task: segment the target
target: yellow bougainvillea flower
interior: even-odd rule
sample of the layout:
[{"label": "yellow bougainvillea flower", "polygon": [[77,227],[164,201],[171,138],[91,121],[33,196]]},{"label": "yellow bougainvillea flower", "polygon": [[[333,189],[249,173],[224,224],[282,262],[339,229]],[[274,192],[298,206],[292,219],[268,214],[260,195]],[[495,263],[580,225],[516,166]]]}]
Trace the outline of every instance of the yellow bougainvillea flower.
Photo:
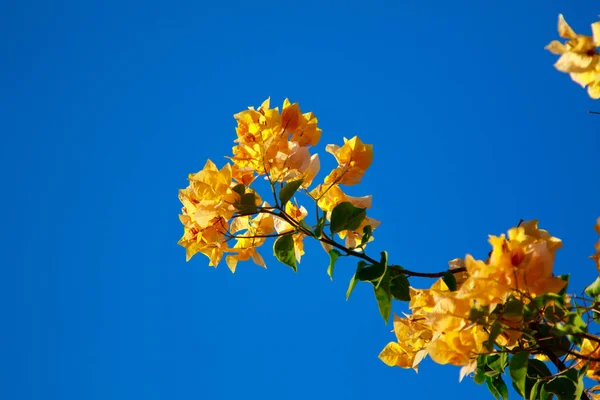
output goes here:
[{"label": "yellow bougainvillea flower", "polygon": [[[589,258],[591,258],[596,262],[596,266],[599,273],[600,273],[600,238],[595,245],[594,248],[595,246],[596,253]],[[600,217],[599,217],[596,224],[594,227],[599,236],[600,234]]]},{"label": "yellow bougainvillea flower", "polygon": [[[265,236],[274,232],[274,221],[272,214],[261,213],[253,218],[246,216],[235,217],[232,221],[229,228],[229,234],[236,235],[237,239],[235,246],[227,250],[228,253],[235,253],[226,256],[226,262],[232,273],[235,272],[238,262],[252,259],[254,263],[263,267],[267,267],[261,255],[258,253],[257,248],[264,244],[266,240]],[[268,203],[264,202],[261,207],[269,207]]]},{"label": "yellow bougainvillea flower", "polygon": [[457,331],[462,329],[470,323],[468,319],[472,304],[471,299],[457,296],[457,292],[439,292],[433,291],[432,294],[434,306],[428,311],[422,313],[426,316],[428,324],[437,332]]},{"label": "yellow bougainvillea flower", "polygon": [[428,289],[416,289],[412,287],[409,288],[410,292],[410,297],[409,308],[414,312],[412,313],[420,312],[421,314],[432,311],[435,306],[435,300],[434,296],[437,294],[447,293],[451,292],[445,282],[440,278],[432,284],[432,286]]},{"label": "yellow bougainvillea flower", "polygon": [[516,273],[517,277],[516,286],[519,290],[523,290],[532,295],[539,295],[547,293],[557,293],[565,287],[566,281],[553,276],[553,264],[554,260],[551,253],[548,251],[546,243],[537,243],[529,246],[526,255],[524,263],[518,266]]},{"label": "yellow bougainvillea flower", "polygon": [[232,178],[237,182],[246,186],[249,186],[253,182],[255,178],[254,173],[255,169],[248,167],[243,167],[238,164],[232,164]]},{"label": "yellow bougainvillea flower", "polygon": [[[294,220],[298,222],[304,219],[308,213],[306,209],[302,206],[299,207],[291,202],[288,202],[285,207],[286,214]],[[297,262],[301,262],[301,258],[304,253],[303,239],[307,236],[301,233],[295,233],[293,236],[295,255]],[[278,234],[282,234],[296,230],[293,226],[280,217],[275,216],[273,217],[274,223],[274,228]]]},{"label": "yellow bougainvillea flower", "polygon": [[205,228],[215,217],[223,217],[228,220],[232,216],[235,211],[233,204],[239,195],[231,190],[232,184],[232,172],[231,165],[227,164],[220,171],[212,161],[208,160],[202,170],[195,174],[190,174],[188,177],[190,184],[186,189],[180,190],[179,195],[180,200],[184,206],[182,210],[183,214],[188,215],[197,223],[200,228]]},{"label": "yellow bougainvillea flower", "polygon": [[[318,172],[320,167],[320,161],[317,154],[311,156],[307,147],[303,147],[291,141],[286,141],[277,147],[277,151],[272,157],[267,155],[267,169],[273,181],[282,182],[287,182],[303,178],[303,187],[308,187]],[[275,148],[272,146],[269,151]]]},{"label": "yellow bougainvillea flower", "polygon": [[[306,217],[308,213],[304,206],[299,207],[291,202],[287,202],[285,208],[286,214],[296,221],[298,222]],[[274,224],[274,229],[278,234],[282,234],[293,231],[296,229],[285,220],[277,216],[273,216]]]},{"label": "yellow bougainvillea flower", "polygon": [[282,121],[282,126],[285,130],[287,132],[291,133],[290,141],[296,143],[301,146],[314,146],[319,142],[322,131],[317,125],[318,121],[312,112],[302,114],[297,102],[292,104],[288,99],[285,99],[283,105],[282,113],[281,117]]},{"label": "yellow bougainvillea flower", "polygon": [[179,198],[183,205],[180,219],[184,227],[184,235],[178,243],[186,248],[186,259],[189,260],[195,253],[202,253],[209,257],[211,266],[217,266],[227,248],[225,235],[228,227],[228,221],[236,210],[233,206],[240,196],[232,190],[232,167],[228,164],[219,170],[213,162],[208,160],[202,170],[195,174],[190,174],[188,178],[190,183],[188,187],[179,191]]},{"label": "yellow bougainvillea flower", "polygon": [[332,154],[336,159],[339,166],[332,171],[325,179],[325,184],[337,184],[354,185],[359,183],[365,172],[371,164],[373,159],[373,150],[372,145],[365,144],[356,136],[349,140],[344,137],[344,145],[340,147],[336,145],[330,144],[326,146],[326,151]]},{"label": "yellow bougainvillea flower", "polygon": [[512,292],[511,286],[512,282],[512,277],[511,273],[513,269],[505,263],[489,264],[479,260],[475,260],[472,256],[467,255],[465,259],[466,266],[469,277],[462,285],[458,292],[459,297],[469,299],[482,306],[491,306],[503,303]]},{"label": "yellow bougainvillea flower", "polygon": [[564,44],[556,40],[547,45],[545,48],[554,54],[561,55],[555,66],[560,72],[575,73],[579,73],[591,70],[600,60],[597,52],[596,47],[600,45],[600,21],[592,24],[593,36],[582,35],[575,33],[573,29],[567,24],[562,14],[559,14],[558,27],[559,36],[569,40]]},{"label": "yellow bougainvillea flower", "polygon": [[[553,266],[555,250],[562,246],[561,241],[547,234],[541,234],[539,238],[535,238],[534,235],[523,235],[520,227],[510,229],[508,241],[503,237],[494,239],[494,247],[490,260],[490,264],[495,266],[502,265],[504,273],[508,274],[504,279],[510,282],[511,288],[516,291],[526,292],[535,295],[540,295],[546,293],[555,293],[561,290],[566,284],[564,280],[553,276]],[[537,222],[535,232],[543,232],[537,230]]]},{"label": "yellow bougainvillea flower", "polygon": [[558,238],[552,236],[545,230],[539,229],[537,220],[531,220],[527,221],[523,221],[517,228],[511,228],[508,232],[508,240],[513,243],[518,242],[520,246],[526,246],[535,243],[545,242],[547,246],[547,249],[554,257],[556,250],[562,248],[562,241]]},{"label": "yellow bougainvillea flower", "polygon": [[[428,289],[416,289],[411,287],[409,307],[413,314],[407,317],[413,321],[418,320],[420,325],[430,332],[424,348],[417,350],[430,355],[434,362],[462,366],[460,378],[474,371],[477,357],[487,350],[482,347],[488,338],[487,328],[491,321],[484,315],[485,323],[478,319],[475,323],[470,320],[472,310],[486,305],[490,313],[499,305],[505,304],[509,299],[526,299],[546,293],[558,293],[567,283],[551,274],[556,250],[561,247],[562,242],[545,231],[538,228],[537,221],[527,221],[508,231],[508,239],[505,235],[488,237],[493,248],[487,261],[478,261],[468,254],[465,259],[454,259],[449,263],[452,269],[465,267],[466,271],[457,284],[457,290],[451,291],[443,279],[439,279]],[[387,364],[409,368],[415,356],[414,334],[406,329],[401,329],[395,326],[398,343],[389,343],[379,356]],[[507,329],[496,338],[496,344],[510,349],[520,345],[524,321],[522,316],[502,315],[502,324],[514,329]]]},{"label": "yellow bougainvillea flower", "polygon": [[[596,359],[600,358],[600,342],[593,342],[587,338],[583,340],[583,341],[578,352],[580,354],[587,357]],[[600,380],[600,376],[594,373],[600,371],[600,361],[589,361],[582,358],[575,366],[576,368],[581,369],[589,362],[589,368],[586,374],[590,379]]]},{"label": "yellow bougainvillea flower", "polygon": [[394,330],[398,342],[389,342],[379,355],[380,359],[389,366],[398,366],[404,368],[412,368],[418,371],[418,365],[422,359],[426,356],[427,352],[426,348],[428,343],[432,340],[433,333],[430,327],[423,323],[423,318],[415,317],[401,318],[394,314]]},{"label": "yellow bougainvillea flower", "polygon": [[600,46],[600,22],[592,23],[592,30],[593,36],[582,35],[575,33],[573,29],[568,25],[561,13],[559,16],[558,31],[560,36],[569,40],[564,44],[556,40],[547,45],[546,49],[553,53],[561,56],[555,64],[555,68],[562,72],[570,73],[572,80],[584,87],[588,86],[588,93],[590,97],[596,99],[600,98],[600,55],[595,47]]},{"label": "yellow bougainvillea flower", "polygon": [[317,201],[319,208],[325,212],[330,212],[339,204],[343,202],[349,202],[354,206],[358,208],[371,208],[372,204],[372,197],[371,195],[360,197],[347,196],[338,185],[332,184],[321,184],[309,193],[312,198]]},{"label": "yellow bougainvillea flower", "polygon": [[600,63],[598,63],[593,70],[588,71],[580,73],[571,73],[570,75],[573,81],[574,81],[584,88],[587,86],[588,95],[593,99],[600,99]]},{"label": "yellow bougainvillea flower", "polygon": [[[359,227],[355,231],[345,230],[338,232],[338,234],[341,239],[345,239],[345,246],[350,249],[354,249],[361,245],[362,238],[364,233],[364,229],[366,226],[370,226],[372,231],[373,231],[382,223],[375,219],[369,217],[365,217],[365,218]],[[362,247],[364,248],[369,243],[374,240],[374,236],[371,235],[369,239]]]},{"label": "yellow bougainvillea flower", "polygon": [[561,279],[553,276],[553,264],[556,250],[562,246],[560,239],[550,236],[547,231],[538,229],[536,221],[529,221],[509,230],[509,239],[504,236],[490,236],[489,241],[493,248],[490,256],[487,262],[474,260],[469,254],[466,258],[466,266],[469,277],[460,288],[458,296],[464,298],[469,298],[481,305],[495,305],[504,303],[509,296],[516,291],[536,295],[547,293],[555,293],[561,290],[567,283]]},{"label": "yellow bougainvillea flower", "polygon": [[236,270],[237,264],[240,261],[246,261],[252,259],[254,263],[258,265],[266,268],[266,265],[261,255],[260,255],[255,247],[245,248],[237,248],[237,244],[233,249],[229,249],[230,252],[235,252],[236,254],[226,256],[226,263],[233,274]]},{"label": "yellow bougainvillea flower", "polygon": [[[260,213],[253,218],[246,216],[237,218],[231,223],[230,233],[239,233],[236,246],[236,248],[248,248],[261,246],[267,239],[263,236],[275,233],[273,214],[264,213]],[[264,202],[261,207],[269,207],[268,203]],[[241,234],[239,232],[246,231]]]},{"label": "yellow bougainvillea flower", "polygon": [[236,129],[237,137],[236,142],[231,159],[237,167],[234,178],[239,182],[245,183],[252,180],[253,174],[263,175],[268,173],[273,181],[285,182],[302,177],[305,181],[302,186],[307,187],[318,171],[319,165],[318,157],[310,155],[306,147],[316,145],[320,139],[321,131],[317,126],[317,120],[312,113],[302,114],[297,103],[291,104],[287,98],[284,102],[281,115],[277,108],[270,109],[270,102],[268,98],[257,110],[251,108],[234,115],[238,125]]},{"label": "yellow bougainvillea flower", "polygon": [[238,182],[251,181],[254,179],[254,172],[258,175],[264,175],[266,172],[266,166],[264,160],[262,144],[257,143],[234,146],[232,149],[233,156],[228,158],[232,161],[236,172],[234,176]]},{"label": "yellow bougainvillea flower", "polygon": [[501,333],[496,339],[496,343],[500,346],[508,349],[512,349],[519,345],[519,341],[523,335],[522,332],[523,317],[519,316],[514,317],[512,316],[504,316],[503,314],[502,319],[503,324],[504,324],[510,328]]},{"label": "yellow bougainvillea flower", "polygon": [[199,228],[197,224],[187,215],[181,215],[180,219],[184,226],[184,236],[179,240],[178,244],[186,248],[186,261],[189,261],[196,253],[201,253],[207,256],[210,261],[209,266],[217,267],[222,257],[224,252],[228,250],[227,241],[224,234],[227,230],[227,223],[225,219],[221,217],[213,219],[209,225],[203,228]]},{"label": "yellow bougainvillea flower", "polygon": [[440,364],[450,364],[458,366],[462,366],[469,365],[473,359],[476,359],[483,349],[483,342],[487,340],[489,334],[480,326],[474,325],[470,327],[459,331],[447,332],[443,333],[429,343],[427,349],[431,358],[436,362]]},{"label": "yellow bougainvillea flower", "polygon": [[237,137],[236,142],[241,144],[264,143],[273,137],[281,133],[281,117],[277,108],[270,109],[270,97],[261,104],[257,111],[252,106],[247,110],[241,112],[234,115],[234,117],[237,121],[238,125],[236,128]]}]

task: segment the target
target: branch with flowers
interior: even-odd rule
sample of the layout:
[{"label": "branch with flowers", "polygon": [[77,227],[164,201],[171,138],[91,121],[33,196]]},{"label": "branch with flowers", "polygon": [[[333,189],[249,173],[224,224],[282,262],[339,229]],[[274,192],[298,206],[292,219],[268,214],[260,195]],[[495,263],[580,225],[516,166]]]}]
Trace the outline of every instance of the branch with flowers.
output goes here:
[{"label": "branch with flowers", "polygon": [[[489,237],[491,249],[487,260],[477,260],[471,256],[450,261],[447,269],[430,272],[410,270],[389,262],[386,250],[375,258],[366,251],[380,222],[366,215],[372,204],[372,196],[352,197],[343,192],[343,186],[358,185],[374,159],[372,145],[365,144],[356,136],[339,145],[328,144],[325,149],[336,158],[337,166],[317,185],[312,184],[320,169],[319,156],[310,153],[320,140],[322,132],[313,113],[302,113],[298,104],[285,100],[282,109],[272,108],[268,99],[260,106],[235,114],[237,137],[228,163],[220,169],[209,159],[201,171],[189,175],[189,186],[178,193],[183,206],[180,218],[185,232],[179,243],[185,248],[187,261],[199,252],[209,258],[209,265],[216,267],[223,259],[233,273],[240,262],[251,260],[264,268],[266,263],[258,250],[269,240],[273,240],[273,253],[277,260],[296,271],[304,253],[304,241],[312,239],[319,242],[329,257],[328,275],[332,278],[339,257],[354,257],[357,261],[356,271],[349,284],[347,299],[360,281],[371,285],[381,314],[386,323],[390,320],[393,300],[407,302],[411,313],[394,317],[393,325],[396,338],[384,347],[378,357],[388,365],[417,370],[421,361],[428,355],[435,363],[460,366],[460,380],[469,375],[478,384],[485,384],[496,399],[508,399],[507,377],[518,394],[527,399],[600,399],[600,357],[600,335],[592,330],[600,320],[600,277],[578,295],[568,293],[569,275],[557,276],[553,274],[555,254],[562,246],[562,241],[539,227],[537,221],[522,221],[503,235]],[[555,41],[546,47],[561,57],[556,67],[587,88],[591,97],[600,98],[600,61],[596,48],[600,40],[600,22],[592,25],[594,37],[578,35],[559,16],[559,35],[570,40],[565,44]],[[436,279],[428,289],[413,288],[408,280],[413,276]],[[600,239],[591,258],[600,272]],[[308,209],[297,201],[302,197],[308,200],[314,213],[310,222]],[[265,198],[259,194],[261,186],[267,192]],[[595,228],[600,236],[600,217]]]}]

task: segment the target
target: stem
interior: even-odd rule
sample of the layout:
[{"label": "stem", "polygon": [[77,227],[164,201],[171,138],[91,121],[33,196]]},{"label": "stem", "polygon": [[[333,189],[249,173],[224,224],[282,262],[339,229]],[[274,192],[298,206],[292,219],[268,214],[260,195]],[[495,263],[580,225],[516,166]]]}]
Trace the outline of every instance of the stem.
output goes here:
[{"label": "stem", "polygon": [[[553,351],[540,342],[538,342],[538,345],[543,354],[547,356],[550,360],[556,367],[560,373],[566,371],[568,368]],[[585,391],[584,391],[581,396],[580,400],[591,400]]]},{"label": "stem", "polygon": [[[308,231],[302,227],[292,218],[286,214],[283,210],[279,209],[280,213],[269,211],[265,211],[283,219],[295,228],[299,230],[304,234],[338,249],[346,253],[346,255],[354,256],[364,260],[372,264],[376,264],[379,262],[362,252],[357,252],[346,247],[336,242],[332,239],[328,237],[323,233],[322,237],[317,239]],[[387,267],[397,274],[403,274],[409,277],[439,278],[444,276],[448,272],[454,274],[466,271],[466,268],[462,268],[450,269],[443,271],[431,273],[427,273],[408,270],[400,266],[391,265]]]}]

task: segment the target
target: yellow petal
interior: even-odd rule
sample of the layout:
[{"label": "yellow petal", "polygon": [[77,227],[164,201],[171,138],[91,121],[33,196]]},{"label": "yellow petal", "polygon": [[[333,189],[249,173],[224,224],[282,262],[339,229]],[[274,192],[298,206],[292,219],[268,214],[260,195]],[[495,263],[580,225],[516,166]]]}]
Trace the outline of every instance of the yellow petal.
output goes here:
[{"label": "yellow petal", "polygon": [[600,81],[595,81],[594,83],[589,85],[588,88],[588,92],[589,96],[593,99],[600,99]]},{"label": "yellow petal", "polygon": [[233,256],[226,256],[226,263],[232,273],[235,273],[237,264],[238,262],[237,258]]},{"label": "yellow petal", "polygon": [[461,368],[459,374],[459,382],[461,382],[465,376],[466,376],[472,373],[476,370],[477,366],[477,360],[473,360],[468,364],[462,367]]},{"label": "yellow petal", "polygon": [[269,110],[270,106],[270,97],[268,97],[261,105],[259,108],[259,110],[261,110],[265,111]]},{"label": "yellow petal", "polygon": [[556,40],[554,40],[548,44],[545,48],[545,49],[550,51],[552,53],[558,55],[563,54],[566,50],[565,51],[565,46],[560,42]]},{"label": "yellow petal", "polygon": [[252,259],[254,263],[262,267],[266,268],[266,264],[265,264],[264,260],[260,254],[259,252],[254,249],[254,250],[251,254]]},{"label": "yellow petal", "polygon": [[570,72],[579,73],[589,71],[594,65],[594,58],[585,54],[571,52],[567,52],[562,54],[558,61],[554,65],[557,70],[563,72],[572,73]]},{"label": "yellow petal", "polygon": [[562,14],[559,14],[558,27],[558,32],[561,37],[565,38],[572,39],[576,38],[577,35],[565,20]]},{"label": "yellow petal", "polygon": [[600,22],[596,22],[591,25],[593,34],[594,42],[595,46],[600,46]]},{"label": "yellow petal", "polygon": [[305,171],[303,176],[304,180],[301,187],[308,188],[314,179],[318,173],[320,169],[320,160],[318,154],[315,154],[311,156],[309,165]]},{"label": "yellow petal", "polygon": [[573,81],[577,83],[582,87],[584,88],[588,85],[594,83],[598,75],[597,71],[592,70],[590,71],[579,73],[571,73],[570,76]]},{"label": "yellow petal", "polygon": [[379,357],[386,365],[391,366],[398,366],[404,368],[413,368],[413,354],[409,353],[398,343],[394,342],[389,342],[379,355]]},{"label": "yellow petal", "polygon": [[299,126],[301,121],[302,115],[299,108],[298,103],[289,104],[289,100],[285,100],[283,108],[281,115],[281,124],[283,128],[289,131],[295,131]]}]

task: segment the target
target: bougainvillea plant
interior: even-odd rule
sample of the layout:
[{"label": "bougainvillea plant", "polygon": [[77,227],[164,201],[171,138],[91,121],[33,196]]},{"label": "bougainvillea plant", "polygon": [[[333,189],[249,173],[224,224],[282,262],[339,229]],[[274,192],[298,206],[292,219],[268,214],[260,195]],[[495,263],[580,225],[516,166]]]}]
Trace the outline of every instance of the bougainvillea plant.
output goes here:
[{"label": "bougainvillea plant", "polygon": [[[448,269],[437,272],[412,271],[390,262],[386,250],[375,258],[366,251],[380,222],[367,215],[372,196],[353,197],[344,193],[344,186],[358,185],[373,159],[373,146],[364,143],[356,136],[325,147],[326,151],[334,156],[337,164],[321,182],[314,182],[320,168],[319,155],[311,154],[320,141],[322,133],[314,113],[302,113],[298,104],[285,100],[281,109],[272,107],[268,98],[261,106],[235,114],[237,137],[228,163],[221,167],[208,160],[202,170],[189,176],[189,186],[178,193],[183,206],[180,218],[185,233],[178,243],[185,247],[187,260],[201,252],[215,268],[223,261],[233,273],[239,262],[250,261],[264,268],[265,262],[258,250],[268,241],[272,241],[273,255],[281,262],[296,271],[303,255],[305,240],[318,240],[329,257],[328,275],[332,278],[338,257],[354,257],[357,261],[356,272],[350,281],[346,296],[350,296],[358,281],[371,284],[382,317],[387,322],[391,317],[392,301],[407,302],[411,313],[393,317],[395,339],[384,347],[378,357],[387,365],[417,370],[420,362],[428,356],[436,363],[458,365],[460,380],[469,375],[478,384],[485,384],[496,399],[507,399],[508,393],[505,378],[509,377],[516,392],[527,399],[600,399],[600,342],[600,336],[593,331],[600,318],[600,277],[592,283],[580,295],[568,294],[569,277],[553,275],[555,254],[563,246],[560,240],[538,226],[538,221],[522,221],[505,234],[489,237],[491,250],[487,259],[478,260],[469,255],[462,259],[450,260]],[[553,41],[545,48],[561,56],[554,66],[585,87],[592,98],[600,98],[600,21],[592,24],[593,36],[577,35],[560,15],[558,33],[566,42]],[[432,278],[430,288],[415,288],[410,285],[410,277]],[[600,239],[591,258],[600,272]],[[298,203],[300,194],[311,204]],[[600,236],[600,217],[594,227]],[[267,192],[258,194],[261,186]]]}]

